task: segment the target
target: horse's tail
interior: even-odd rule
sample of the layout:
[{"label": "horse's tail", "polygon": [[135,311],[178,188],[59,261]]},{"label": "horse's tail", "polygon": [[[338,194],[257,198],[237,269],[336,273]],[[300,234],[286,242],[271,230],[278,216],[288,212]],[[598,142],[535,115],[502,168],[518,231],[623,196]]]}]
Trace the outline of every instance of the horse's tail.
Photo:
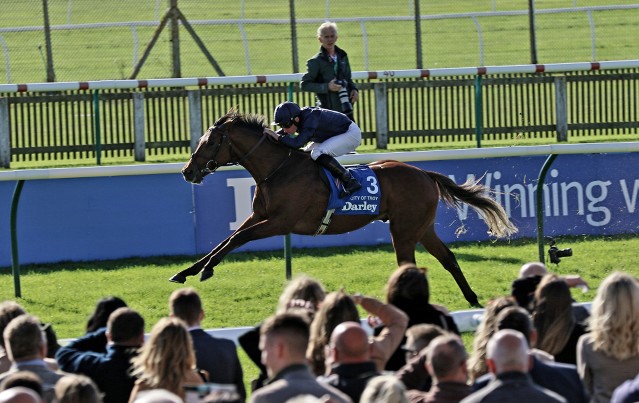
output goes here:
[{"label": "horse's tail", "polygon": [[430,171],[425,171],[437,184],[440,191],[440,198],[449,205],[456,208],[461,207],[462,203],[468,204],[480,214],[490,229],[490,233],[498,237],[505,237],[513,234],[518,231],[517,227],[511,222],[502,206],[494,200],[488,196],[489,188],[479,183],[479,180],[474,181],[469,179],[464,184],[460,185],[456,184],[452,179],[442,174]]}]

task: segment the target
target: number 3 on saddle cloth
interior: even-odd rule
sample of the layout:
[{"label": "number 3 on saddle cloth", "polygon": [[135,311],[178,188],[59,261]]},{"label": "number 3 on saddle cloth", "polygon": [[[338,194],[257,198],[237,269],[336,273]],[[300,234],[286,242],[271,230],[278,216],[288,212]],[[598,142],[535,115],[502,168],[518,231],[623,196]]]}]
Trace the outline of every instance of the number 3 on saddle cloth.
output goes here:
[{"label": "number 3 on saddle cloth", "polygon": [[379,212],[379,208],[381,197],[381,190],[375,173],[366,165],[355,165],[346,167],[354,177],[362,185],[361,189],[345,198],[341,200],[338,196],[343,185],[341,181],[333,176],[327,169],[322,167],[325,176],[330,188],[330,193],[327,208],[325,214],[315,235],[320,235],[324,233],[330,223],[333,214],[340,215],[377,215]]}]

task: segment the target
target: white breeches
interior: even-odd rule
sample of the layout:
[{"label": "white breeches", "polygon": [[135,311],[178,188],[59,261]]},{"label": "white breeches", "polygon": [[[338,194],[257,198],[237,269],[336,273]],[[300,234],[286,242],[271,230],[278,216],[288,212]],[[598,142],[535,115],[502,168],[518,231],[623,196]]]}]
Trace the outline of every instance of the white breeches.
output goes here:
[{"label": "white breeches", "polygon": [[345,133],[332,137],[321,143],[312,142],[305,146],[304,151],[311,151],[311,159],[315,160],[322,154],[326,154],[335,157],[347,154],[354,151],[361,143],[361,130],[358,125],[353,122]]}]

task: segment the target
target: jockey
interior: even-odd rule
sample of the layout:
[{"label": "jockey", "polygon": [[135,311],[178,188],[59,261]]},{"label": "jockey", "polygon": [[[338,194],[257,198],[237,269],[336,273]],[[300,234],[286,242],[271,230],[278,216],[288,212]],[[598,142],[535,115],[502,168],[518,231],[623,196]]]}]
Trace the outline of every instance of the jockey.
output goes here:
[{"label": "jockey", "polygon": [[[344,188],[339,197],[344,198],[360,189],[361,185],[334,157],[353,152],[361,142],[361,129],[343,113],[317,107],[305,107],[301,108],[294,102],[284,102],[277,106],[274,113],[274,120],[273,125],[278,125],[282,128],[276,132],[267,128],[263,131],[280,143],[292,148],[299,148],[305,145],[304,151],[310,151],[311,158],[324,167],[343,182]],[[294,136],[297,131],[298,135]]]}]

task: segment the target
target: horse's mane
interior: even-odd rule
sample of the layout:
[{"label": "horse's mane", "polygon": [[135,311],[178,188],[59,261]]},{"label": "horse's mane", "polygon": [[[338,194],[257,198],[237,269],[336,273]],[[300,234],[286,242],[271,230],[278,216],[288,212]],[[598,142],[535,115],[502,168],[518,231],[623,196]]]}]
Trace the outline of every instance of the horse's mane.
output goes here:
[{"label": "horse's mane", "polygon": [[257,131],[262,131],[266,125],[265,124],[265,117],[261,115],[255,114],[243,114],[232,108],[225,115],[220,118],[214,123],[214,128],[228,122],[232,122],[233,125],[236,125]]}]

